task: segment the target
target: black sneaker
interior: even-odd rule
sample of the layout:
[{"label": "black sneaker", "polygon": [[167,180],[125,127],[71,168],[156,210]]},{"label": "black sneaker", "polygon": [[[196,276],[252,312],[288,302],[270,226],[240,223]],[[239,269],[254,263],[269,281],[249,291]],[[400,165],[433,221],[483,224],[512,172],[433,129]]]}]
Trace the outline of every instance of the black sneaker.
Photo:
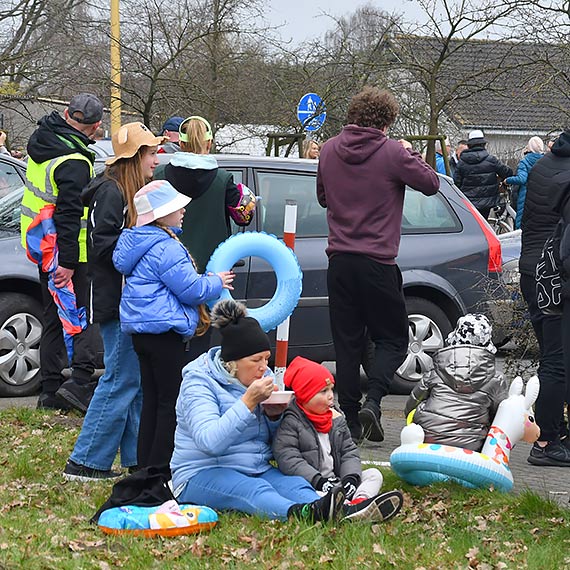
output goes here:
[{"label": "black sneaker", "polygon": [[383,493],[355,504],[347,504],[343,506],[343,516],[341,521],[364,522],[384,522],[394,517],[400,510],[403,504],[403,494],[396,490]]},{"label": "black sneaker", "polygon": [[324,521],[322,522],[335,521],[342,515],[343,506],[345,498],[345,494],[342,485],[337,485],[326,495],[314,502],[302,505],[293,505],[289,511],[289,516],[295,516],[299,518],[313,522]]},{"label": "black sneaker", "polygon": [[570,436],[565,436],[567,437],[561,438],[561,445],[570,451]]},{"label": "black sneaker", "polygon": [[36,409],[48,409],[53,410],[68,411],[72,409],[67,402],[54,393],[41,393],[38,398]]},{"label": "black sneaker", "polygon": [[71,481],[90,482],[96,480],[114,479],[120,477],[121,473],[110,470],[100,470],[80,465],[70,460],[68,460],[63,473],[64,479]]},{"label": "black sneaker", "polygon": [[371,441],[378,442],[382,442],[384,439],[384,432],[381,423],[381,414],[379,406],[370,400],[366,400],[358,415],[359,420],[362,425],[363,433],[363,437]]},{"label": "black sneaker", "polygon": [[532,448],[527,461],[533,465],[570,467],[570,449],[564,445],[559,441],[553,441],[542,447],[535,443]]},{"label": "black sneaker", "polygon": [[97,383],[90,382],[86,384],[80,384],[72,378],[70,378],[62,384],[56,393],[56,395],[63,399],[72,407],[84,413],[86,413]]}]

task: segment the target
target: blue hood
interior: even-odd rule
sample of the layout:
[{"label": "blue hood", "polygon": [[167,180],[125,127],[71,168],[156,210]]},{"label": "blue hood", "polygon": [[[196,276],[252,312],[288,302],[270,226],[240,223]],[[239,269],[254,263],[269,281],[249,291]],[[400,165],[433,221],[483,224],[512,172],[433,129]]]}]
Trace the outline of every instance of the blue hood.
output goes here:
[{"label": "blue hood", "polygon": [[[115,266],[122,274],[127,275],[131,274],[134,269],[144,255],[156,244],[163,241],[172,239],[164,230],[156,226],[150,225],[135,227],[124,230],[115,250],[113,259]],[[171,228],[177,235],[182,231],[178,228]]]}]

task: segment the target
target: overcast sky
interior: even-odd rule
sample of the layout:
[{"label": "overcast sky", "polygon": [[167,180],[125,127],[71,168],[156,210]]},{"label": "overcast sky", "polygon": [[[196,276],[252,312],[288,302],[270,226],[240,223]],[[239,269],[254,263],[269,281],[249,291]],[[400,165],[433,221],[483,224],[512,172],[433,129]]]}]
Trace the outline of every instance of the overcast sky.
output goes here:
[{"label": "overcast sky", "polygon": [[294,43],[322,35],[325,31],[333,26],[333,22],[326,16],[322,16],[323,12],[337,16],[354,12],[357,8],[366,4],[370,4],[391,13],[403,13],[407,20],[416,21],[421,18],[421,11],[413,0],[354,0],[347,2],[347,0],[269,0],[266,4],[266,17],[271,25],[285,24],[279,31],[282,38],[286,40],[292,38]]}]

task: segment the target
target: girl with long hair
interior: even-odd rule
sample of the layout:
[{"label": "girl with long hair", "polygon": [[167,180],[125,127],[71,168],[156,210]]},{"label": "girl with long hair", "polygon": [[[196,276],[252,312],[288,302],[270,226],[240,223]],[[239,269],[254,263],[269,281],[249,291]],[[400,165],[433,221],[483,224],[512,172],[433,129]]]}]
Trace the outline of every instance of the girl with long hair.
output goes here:
[{"label": "girl with long hair", "polygon": [[[134,202],[135,193],[150,180],[158,163],[156,153],[164,137],[156,137],[143,123],[135,122],[121,127],[113,137],[112,143],[115,156],[106,161],[106,170],[93,179],[82,195],[84,204],[89,206],[87,243],[88,249],[89,302],[88,315],[91,323],[98,323],[103,341],[105,370],[90,401],[81,431],[64,471],[65,479],[85,481],[110,478],[121,474],[111,470],[115,457],[120,448],[121,465],[131,471],[138,467],[137,447],[142,397],[139,364],[130,336],[121,331],[119,312],[123,278],[113,265],[112,255],[122,230],[134,226],[137,218]],[[66,395],[66,400],[73,405],[81,404],[83,394],[70,393]]]}]

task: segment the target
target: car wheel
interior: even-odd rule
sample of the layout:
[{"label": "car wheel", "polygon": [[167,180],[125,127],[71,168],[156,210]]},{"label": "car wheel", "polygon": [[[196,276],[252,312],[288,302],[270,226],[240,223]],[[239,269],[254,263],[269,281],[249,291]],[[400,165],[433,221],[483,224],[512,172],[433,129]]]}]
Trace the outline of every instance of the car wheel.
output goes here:
[{"label": "car wheel", "polygon": [[42,331],[42,307],[36,300],[26,295],[11,293],[0,295],[0,397],[16,397],[32,395],[38,391],[40,380],[40,352],[39,348]]},{"label": "car wheel", "polygon": [[[426,372],[432,368],[431,354],[444,346],[444,340],[452,329],[450,322],[446,314],[433,302],[417,297],[408,297],[406,301],[409,325],[409,341],[408,352],[404,361],[397,371],[393,379],[390,390],[392,394],[409,394],[413,388]],[[368,375],[374,353],[374,345],[370,340],[362,364],[365,371]]]}]

